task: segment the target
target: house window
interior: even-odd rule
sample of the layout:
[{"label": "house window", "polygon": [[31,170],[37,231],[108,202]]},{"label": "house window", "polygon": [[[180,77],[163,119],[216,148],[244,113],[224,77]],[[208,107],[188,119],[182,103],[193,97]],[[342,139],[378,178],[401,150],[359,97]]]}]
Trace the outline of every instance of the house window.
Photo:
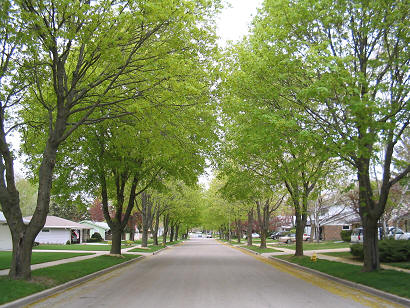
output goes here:
[{"label": "house window", "polygon": [[50,232],[50,230],[48,229],[42,229],[42,232]]},{"label": "house window", "polygon": [[350,230],[350,226],[348,225],[343,225],[342,229],[345,230]]}]

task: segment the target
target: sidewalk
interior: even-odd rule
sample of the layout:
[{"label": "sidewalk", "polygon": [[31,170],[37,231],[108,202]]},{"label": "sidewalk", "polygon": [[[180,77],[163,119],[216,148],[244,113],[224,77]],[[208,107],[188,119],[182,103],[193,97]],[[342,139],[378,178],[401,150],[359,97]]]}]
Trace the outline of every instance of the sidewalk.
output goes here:
[{"label": "sidewalk", "polygon": [[[36,253],[51,252],[63,252],[82,253],[86,252],[87,253],[94,253],[91,255],[81,256],[69,258],[53,261],[47,262],[31,265],[31,270],[34,270],[47,267],[68,263],[75,262],[88,259],[97,257],[98,256],[105,255],[109,254],[109,251],[93,251],[71,250],[36,250]],[[127,254],[147,256],[152,255],[152,252],[127,252],[135,248],[141,247],[141,245],[136,245],[121,249],[121,254]],[[0,276],[7,275],[9,274],[9,269],[0,270]]]}]

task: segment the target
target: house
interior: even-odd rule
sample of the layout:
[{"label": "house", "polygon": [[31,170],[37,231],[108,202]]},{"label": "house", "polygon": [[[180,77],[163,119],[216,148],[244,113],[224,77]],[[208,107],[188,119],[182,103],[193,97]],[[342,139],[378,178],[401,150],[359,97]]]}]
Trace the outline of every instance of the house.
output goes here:
[{"label": "house", "polygon": [[[12,250],[12,242],[11,233],[4,215],[0,210],[0,250]],[[30,222],[27,220],[23,219],[24,224],[28,224]]]},{"label": "house", "polygon": [[[54,216],[46,216],[46,222],[43,228],[36,237],[35,242],[39,242],[41,244],[58,244],[77,243],[81,243],[87,239],[87,232],[84,230],[89,230],[90,228],[86,226],[69,220]],[[31,220],[32,216],[28,216],[30,217],[25,217],[25,219]]]},{"label": "house", "polygon": [[312,226],[312,235],[315,240],[317,238],[315,234],[319,230],[319,238],[322,240],[341,240],[340,234],[342,230],[351,230],[356,226],[360,225],[360,218],[358,214],[349,207],[338,206],[334,206],[329,209],[324,213],[318,217],[316,221],[312,219],[308,222],[307,226]]},{"label": "house", "polygon": [[79,222],[79,224],[81,224],[85,226],[90,228],[89,235],[90,238],[94,233],[99,233],[101,236],[103,240],[108,240],[110,236],[110,228],[106,222],[98,222],[87,220],[84,220]]}]

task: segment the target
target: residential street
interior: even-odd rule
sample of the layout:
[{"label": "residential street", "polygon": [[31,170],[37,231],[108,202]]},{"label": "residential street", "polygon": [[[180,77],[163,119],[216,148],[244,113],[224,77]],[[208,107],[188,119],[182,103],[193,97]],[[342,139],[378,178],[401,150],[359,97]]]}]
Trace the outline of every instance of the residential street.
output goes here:
[{"label": "residential street", "polygon": [[329,307],[333,308],[360,307],[394,307],[393,305],[367,294],[315,276],[290,269],[282,265],[276,265],[238,250],[219,243],[212,239],[196,239],[187,242],[181,246],[170,248],[158,255],[149,257],[144,260],[116,270],[39,302],[29,307],[116,307],[120,308],[137,307],[149,308],[154,307],[174,308],[193,307],[276,307],[281,308],[292,307]]}]

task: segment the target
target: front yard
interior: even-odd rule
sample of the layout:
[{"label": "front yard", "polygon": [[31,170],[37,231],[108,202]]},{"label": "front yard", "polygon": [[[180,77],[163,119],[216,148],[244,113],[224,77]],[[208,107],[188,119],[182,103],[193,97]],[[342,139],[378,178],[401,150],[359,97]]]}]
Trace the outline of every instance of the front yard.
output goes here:
[{"label": "front yard", "polygon": [[127,261],[139,257],[138,255],[126,255],[126,254],[121,257],[116,257],[105,255],[85,260],[53,266],[32,271],[32,281],[9,280],[7,276],[0,276],[0,304],[12,301],[29,295],[61,284],[90,274],[98,271]]},{"label": "front yard", "polygon": [[[31,265],[53,261],[81,256],[87,255],[91,255],[94,253],[83,253],[63,252],[32,252]],[[10,267],[12,256],[12,251],[0,251],[0,270],[7,269]]]},{"label": "front yard", "polygon": [[269,247],[261,249],[259,246],[251,245],[253,246],[242,245],[244,246],[239,246],[259,253],[264,253],[277,252],[281,252],[280,250],[274,249]]},{"label": "front yard", "polygon": [[[101,245],[83,244],[59,245],[43,244],[41,244],[38,246],[33,247],[33,250],[69,250],[90,251],[110,251],[111,247],[111,245],[105,245],[99,244]],[[130,247],[129,245],[121,245],[121,248],[125,248]]]},{"label": "front yard", "polygon": [[[327,242],[313,243],[307,242],[303,242],[303,249],[306,250],[319,250],[328,249],[345,248],[349,248],[351,243],[343,242],[325,241]],[[287,244],[281,245],[282,247],[295,250],[296,248],[296,244],[294,243],[289,245]]]}]

